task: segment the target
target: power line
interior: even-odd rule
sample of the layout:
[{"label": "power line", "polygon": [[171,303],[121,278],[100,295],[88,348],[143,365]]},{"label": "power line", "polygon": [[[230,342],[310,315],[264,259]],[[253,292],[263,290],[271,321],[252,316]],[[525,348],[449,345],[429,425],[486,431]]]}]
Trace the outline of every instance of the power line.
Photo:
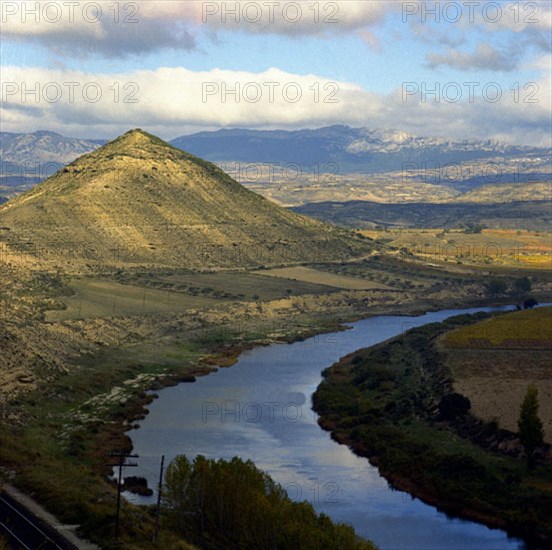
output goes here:
[{"label": "power line", "polygon": [[155,527],[153,536],[152,540],[154,544],[157,542],[159,527],[160,511],[162,494],[162,490],[164,467],[165,455],[162,455],[161,460],[159,480],[158,489],[157,504],[155,522]]},{"label": "power line", "polygon": [[120,502],[121,500],[121,491],[122,469],[128,467],[136,467],[139,465],[135,462],[127,462],[126,458],[139,458],[139,455],[118,451],[114,451],[106,454],[106,456],[119,458],[117,464],[108,464],[108,466],[119,468],[118,476],[117,489],[116,520],[115,523],[115,539],[118,539],[119,533]]}]

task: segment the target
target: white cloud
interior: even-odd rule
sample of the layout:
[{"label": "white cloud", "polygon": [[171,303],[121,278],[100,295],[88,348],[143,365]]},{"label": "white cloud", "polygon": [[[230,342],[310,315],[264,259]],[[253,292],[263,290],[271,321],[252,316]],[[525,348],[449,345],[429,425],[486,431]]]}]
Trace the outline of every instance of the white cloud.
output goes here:
[{"label": "white cloud", "polygon": [[552,5],[549,0],[534,0],[529,2],[508,2],[499,4],[502,11],[498,12],[494,9],[485,14],[483,11],[477,13],[477,23],[484,26],[490,31],[500,31],[506,29],[518,33],[526,31],[536,32],[543,31],[548,35],[552,25]]},{"label": "white cloud", "polygon": [[[0,0],[3,39],[39,43],[62,57],[102,55],[106,57],[115,57],[159,51],[168,48],[188,50],[197,47],[204,38],[215,36],[219,30],[249,34],[270,34],[294,37],[313,36],[337,36],[358,33],[369,46],[377,48],[382,40],[376,34],[387,16],[392,16],[397,29],[412,28],[417,39],[427,42],[461,44],[471,33],[483,30],[496,36],[506,32],[506,40],[522,49],[538,48],[549,52],[552,21],[552,4],[547,0],[528,2],[481,2],[470,7],[468,2],[438,2],[438,16],[428,12],[436,2],[421,0],[400,1],[396,0],[162,0],[75,2],[60,0],[39,2]],[[455,6],[459,7],[461,16],[456,22]],[[500,12],[495,12],[494,5],[499,5]],[[35,5],[39,6],[37,13],[33,11]]]},{"label": "white cloud", "polygon": [[[67,1],[35,2],[14,2],[4,0],[0,2],[3,40],[40,43],[61,57],[104,55],[108,57],[120,57],[129,54],[136,54],[168,48],[178,48],[189,49],[195,47],[195,41],[190,26],[184,25],[182,20],[174,18],[169,11],[158,8],[154,12],[148,7],[154,3],[134,2],[73,2]],[[186,17],[190,14],[185,10]]]},{"label": "white cloud", "polygon": [[[101,0],[97,2],[70,2],[63,0],[44,2],[12,1],[2,0],[0,4],[3,38],[8,40],[29,41],[40,43],[61,56],[102,54],[109,58],[169,48],[182,49],[193,49],[202,33],[212,34],[222,30],[254,34],[273,34],[293,36],[338,34],[364,29],[378,23],[391,11],[400,11],[399,2],[390,1],[339,0],[314,2],[310,0],[302,0],[298,2],[258,0],[235,1],[217,0],[189,0],[117,2]],[[34,12],[35,4],[40,7]]]},{"label": "white cloud", "polygon": [[[438,104],[433,96],[422,97],[422,84],[412,85],[416,92],[405,97],[400,89],[389,95],[370,93],[357,85],[347,82],[332,82],[321,76],[290,74],[275,68],[259,73],[218,70],[196,72],[181,68],[164,68],[113,75],[10,66],[3,69],[1,118],[2,130],[15,132],[48,129],[67,135],[87,137],[112,137],[134,127],[142,127],[167,138],[193,131],[223,127],[278,128],[315,127],[337,123],[371,127],[396,128],[416,135],[443,136],[460,140],[468,138],[489,139],[506,138],[509,143],[550,146],[550,56],[542,56],[534,65],[542,73],[535,89],[521,90],[518,97],[509,89],[503,89],[500,101],[492,103],[481,97],[481,87],[477,87],[473,102],[469,102],[469,89],[461,85],[461,100],[455,103],[445,100],[443,90]],[[446,97],[455,98],[449,89]]]},{"label": "white cloud", "polygon": [[436,68],[442,66],[447,66],[454,69],[467,71],[468,70],[486,70],[510,72],[517,68],[519,57],[519,51],[515,50],[507,52],[498,50],[498,49],[488,44],[481,43],[477,45],[475,51],[471,52],[463,52],[456,49],[450,49],[445,53],[433,53],[427,55],[427,65],[431,68]]},{"label": "white cloud", "polygon": [[[400,4],[391,0],[376,1],[352,0],[320,1],[302,0],[297,2],[283,1],[246,1],[238,2],[217,0],[213,1],[198,2],[201,6],[201,21],[210,29],[238,30],[253,33],[295,35],[313,35],[350,32],[377,25],[389,12],[400,12]],[[238,8],[237,13],[233,12],[236,4]]]},{"label": "white cloud", "polygon": [[294,75],[273,68],[262,73],[216,70],[195,72],[182,68],[162,68],[152,71],[139,71],[115,75],[87,74],[81,72],[36,68],[4,67],[3,72],[2,97],[3,113],[19,112],[21,117],[34,119],[35,125],[37,110],[46,118],[40,124],[45,124],[48,118],[62,123],[98,121],[118,126],[140,120],[144,123],[178,127],[184,124],[202,126],[259,125],[279,123],[283,125],[307,124],[339,119],[354,98],[361,99],[364,92],[357,85],[341,82],[337,83],[315,75]]},{"label": "white cloud", "polygon": [[[427,65],[431,68],[447,66],[457,70],[488,70],[510,72],[523,66],[532,55],[550,52],[550,35],[552,27],[552,3],[548,0],[539,0],[528,2],[435,2],[427,1],[405,2],[414,13],[406,17],[415,38],[429,47],[436,46],[440,49],[426,55]],[[473,52],[459,50],[459,46],[472,44],[477,40],[481,40],[482,34],[486,43],[480,43]],[[444,54],[441,46],[450,46]],[[438,5],[437,12],[426,10],[432,10]]]}]

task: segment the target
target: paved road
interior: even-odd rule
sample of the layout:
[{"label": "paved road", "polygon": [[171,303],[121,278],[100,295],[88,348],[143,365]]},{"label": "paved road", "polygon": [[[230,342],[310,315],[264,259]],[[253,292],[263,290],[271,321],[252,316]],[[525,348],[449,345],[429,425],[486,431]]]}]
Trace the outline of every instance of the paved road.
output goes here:
[{"label": "paved road", "polygon": [[54,529],[41,520],[32,513],[23,507],[6,493],[0,494],[0,531],[14,550],[78,550],[76,546],[69,542]]}]

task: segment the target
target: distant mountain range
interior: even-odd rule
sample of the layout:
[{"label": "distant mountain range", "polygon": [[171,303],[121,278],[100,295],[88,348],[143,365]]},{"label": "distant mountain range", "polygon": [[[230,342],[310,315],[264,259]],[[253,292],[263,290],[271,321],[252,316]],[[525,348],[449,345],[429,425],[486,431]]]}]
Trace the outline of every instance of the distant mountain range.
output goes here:
[{"label": "distant mountain range", "polygon": [[0,154],[3,161],[19,164],[48,163],[57,163],[63,166],[81,155],[91,151],[103,144],[105,140],[82,139],[68,138],[54,132],[44,131],[38,131],[33,133],[23,134],[0,132]]},{"label": "distant mountain range", "polygon": [[45,131],[40,131],[32,133],[24,134],[0,132],[0,160],[2,164],[2,176],[18,176],[24,173],[31,177],[36,174],[37,179],[44,179],[78,157],[95,149],[105,142],[101,140],[90,140],[69,138],[53,132]]},{"label": "distant mountain range", "polygon": [[498,156],[550,155],[550,151],[538,148],[511,146],[492,141],[469,140],[457,142],[442,138],[418,137],[397,130],[357,128],[341,125],[336,125],[312,130],[285,131],[279,130],[267,131],[232,129],[198,133],[173,139],[171,143],[177,147],[202,155],[214,162],[235,161],[241,162],[292,163],[304,164],[309,162],[326,163],[337,162],[344,172],[358,172],[375,173],[401,170],[403,162],[449,163],[491,158]]},{"label": "distant mountain range", "polygon": [[[284,167],[298,167],[305,173],[314,170],[334,174],[375,174],[392,173],[406,181],[437,183],[464,191],[490,183],[508,183],[528,181],[543,181],[551,179],[551,150],[544,148],[512,146],[493,141],[467,140],[463,142],[456,142],[443,138],[417,137],[395,130],[356,128],[339,125],[317,129],[290,131],[277,130],[271,131],[233,129],[204,132],[178,137],[170,142],[173,146],[220,165],[225,170],[232,171],[232,163],[260,163]],[[41,131],[30,134],[0,133],[1,185],[31,185],[50,175],[65,164],[105,143],[103,140],[68,138],[52,132]]]},{"label": "distant mountain range", "polygon": [[[282,167],[289,166],[289,173],[298,170],[305,174],[317,171],[341,177],[351,174],[370,175],[392,174],[391,178],[414,183],[418,182],[445,185],[463,192],[489,183],[505,183],[548,180],[551,175],[551,151],[544,148],[511,146],[493,141],[469,140],[457,142],[442,138],[416,137],[401,131],[381,129],[356,128],[340,125],[311,130],[285,131],[222,130],[179,137],[172,141],[173,145],[218,163],[225,169],[232,170],[232,163],[264,163]],[[274,172],[283,172],[281,167]]]}]

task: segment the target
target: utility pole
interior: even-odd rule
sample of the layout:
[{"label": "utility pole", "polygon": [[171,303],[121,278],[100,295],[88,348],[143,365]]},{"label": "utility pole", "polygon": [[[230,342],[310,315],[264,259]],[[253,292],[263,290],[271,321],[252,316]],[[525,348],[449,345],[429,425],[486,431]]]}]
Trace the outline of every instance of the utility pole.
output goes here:
[{"label": "utility pole", "polygon": [[161,460],[159,481],[158,488],[157,506],[156,510],[155,527],[153,536],[152,541],[155,544],[157,541],[159,529],[160,512],[162,493],[163,476],[164,470],[164,465],[165,457],[166,456],[162,455]]},{"label": "utility pole", "polygon": [[108,464],[109,466],[118,468],[117,496],[115,530],[115,539],[118,539],[119,533],[120,502],[121,496],[121,491],[122,469],[128,467],[136,467],[139,465],[134,462],[126,462],[126,458],[138,458],[139,456],[135,454],[133,455],[125,452],[115,451],[110,453],[106,453],[107,456],[119,458],[117,464]]}]

